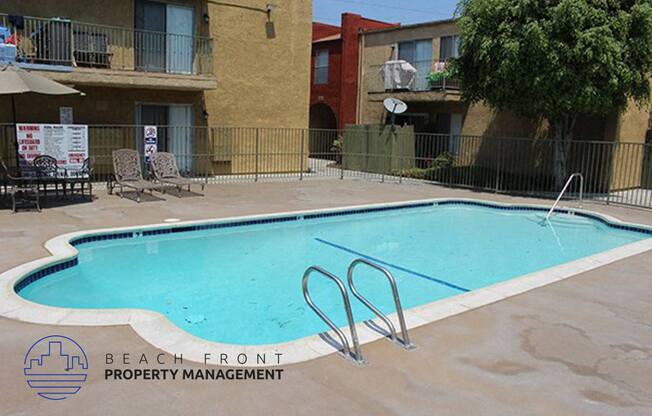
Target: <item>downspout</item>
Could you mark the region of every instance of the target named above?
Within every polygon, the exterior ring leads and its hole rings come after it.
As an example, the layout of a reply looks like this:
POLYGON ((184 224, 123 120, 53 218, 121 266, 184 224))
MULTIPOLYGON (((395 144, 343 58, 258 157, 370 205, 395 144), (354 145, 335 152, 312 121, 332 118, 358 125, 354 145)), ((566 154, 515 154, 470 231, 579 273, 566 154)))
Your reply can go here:
POLYGON ((361 124, 361 113, 362 95, 364 70, 363 67, 365 47, 365 35, 362 30, 359 34, 358 46, 359 50, 358 57, 358 75, 356 103, 356 124, 361 124))

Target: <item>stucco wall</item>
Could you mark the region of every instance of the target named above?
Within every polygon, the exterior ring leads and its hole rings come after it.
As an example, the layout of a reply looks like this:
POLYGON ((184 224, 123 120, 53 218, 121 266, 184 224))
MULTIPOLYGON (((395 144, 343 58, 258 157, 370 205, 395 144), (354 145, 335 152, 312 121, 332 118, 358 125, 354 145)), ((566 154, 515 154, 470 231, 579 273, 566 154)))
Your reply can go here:
MULTIPOLYGON (((214 41, 214 66, 219 85, 216 90, 206 92, 206 107, 210 116, 208 120, 210 125, 307 128, 309 111, 312 1, 308 0, 278 0, 273 2, 277 6, 272 13, 271 21, 274 27, 275 37, 268 36, 267 13, 210 2, 207 3, 211 31, 214 41)), ((231 0, 227 3, 264 9, 268 2, 264 0, 231 0)))

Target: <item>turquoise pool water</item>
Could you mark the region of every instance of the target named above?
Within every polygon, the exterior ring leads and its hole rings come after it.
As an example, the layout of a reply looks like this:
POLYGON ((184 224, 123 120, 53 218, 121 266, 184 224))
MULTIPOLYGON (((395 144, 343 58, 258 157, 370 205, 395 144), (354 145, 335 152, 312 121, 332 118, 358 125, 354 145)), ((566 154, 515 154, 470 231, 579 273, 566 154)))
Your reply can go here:
MULTIPOLYGON (((545 211, 503 210, 481 206, 449 204, 270 223, 90 242, 78 244, 78 265, 47 275, 20 289, 19 295, 36 303, 71 308, 138 308, 158 311, 187 332, 208 340, 232 344, 253 345, 285 342, 322 332, 327 328, 306 305, 302 295, 301 279, 306 267, 319 264, 345 281, 348 264, 354 259, 363 256, 382 264, 394 274, 405 309, 431 302, 648 238, 646 233, 615 228, 595 219, 563 214, 554 216, 550 225, 541 225, 545 211)), ((389 286, 380 274, 360 267, 356 280, 361 291, 387 313, 394 312, 389 286)), ((346 324, 339 293, 331 282, 315 276, 311 281, 311 294, 318 305, 342 327, 346 324)), ((356 322, 372 318, 372 313, 351 296, 356 322)))

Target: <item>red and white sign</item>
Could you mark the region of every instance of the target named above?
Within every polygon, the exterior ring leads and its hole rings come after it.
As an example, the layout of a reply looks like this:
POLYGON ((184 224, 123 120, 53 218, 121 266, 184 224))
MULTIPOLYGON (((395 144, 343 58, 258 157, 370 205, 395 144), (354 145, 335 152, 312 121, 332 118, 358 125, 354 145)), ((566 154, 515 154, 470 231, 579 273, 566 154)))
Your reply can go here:
POLYGON ((37 156, 48 155, 53 157, 57 160, 59 167, 71 170, 80 169, 88 155, 88 127, 83 125, 40 124, 17 124, 17 135, 18 151, 21 161, 31 163, 37 156))

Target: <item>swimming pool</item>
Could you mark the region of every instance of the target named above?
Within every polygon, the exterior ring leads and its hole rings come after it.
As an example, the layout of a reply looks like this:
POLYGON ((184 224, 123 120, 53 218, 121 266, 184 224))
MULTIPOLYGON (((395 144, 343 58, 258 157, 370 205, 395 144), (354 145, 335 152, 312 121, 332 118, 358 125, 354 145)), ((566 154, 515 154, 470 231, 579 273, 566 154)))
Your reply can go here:
MULTIPOLYGON (((344 279, 349 262, 361 256, 388 268, 396 278, 404 309, 408 309, 475 290, 647 239, 652 235, 649 229, 612 224, 597 216, 564 213, 554 216, 549 224, 541 223, 546 213, 542 208, 505 206, 477 202, 448 200, 316 212, 110 232, 75 237, 71 242, 79 252, 77 256, 31 273, 17 280, 14 289, 23 298, 29 301, 62 308, 89 309, 144 309, 158 312, 181 329, 200 338, 224 344, 248 345, 279 344, 315 335, 328 329, 304 302, 301 290, 301 276, 308 266, 319 265, 344 279)), ((312 279, 310 290, 315 302, 340 326, 347 324, 337 288, 324 279, 312 279)), ((360 269, 355 281, 359 289, 385 313, 394 312, 391 294, 386 283, 373 271, 360 269)), ((354 318, 358 322, 375 317, 352 297, 354 318)))

